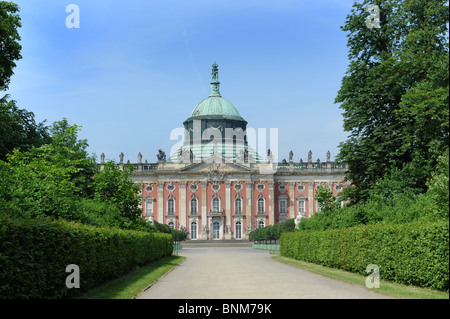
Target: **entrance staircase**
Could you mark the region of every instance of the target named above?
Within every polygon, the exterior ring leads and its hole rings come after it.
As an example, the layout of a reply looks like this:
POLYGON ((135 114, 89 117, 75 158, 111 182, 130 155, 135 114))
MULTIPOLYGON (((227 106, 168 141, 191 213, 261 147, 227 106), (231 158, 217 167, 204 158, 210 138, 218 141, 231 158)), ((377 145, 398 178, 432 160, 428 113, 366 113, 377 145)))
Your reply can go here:
POLYGON ((252 247, 253 242, 251 242, 247 240, 187 240, 179 243, 184 247, 182 248, 205 247, 252 247))

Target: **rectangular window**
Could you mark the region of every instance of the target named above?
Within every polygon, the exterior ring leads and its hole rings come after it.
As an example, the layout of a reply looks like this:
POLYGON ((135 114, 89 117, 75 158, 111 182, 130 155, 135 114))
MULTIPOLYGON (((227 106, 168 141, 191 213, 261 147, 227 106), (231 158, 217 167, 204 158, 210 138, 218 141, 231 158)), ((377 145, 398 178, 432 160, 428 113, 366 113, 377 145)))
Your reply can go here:
POLYGON ((236 240, 237 239, 241 239, 242 237, 242 223, 240 222, 236 222, 235 229, 236 240))
POLYGON ((191 239, 197 239, 197 224, 196 222, 192 222, 191 225, 191 239))
POLYGON ((146 203, 145 207, 146 209, 146 216, 152 216, 153 214, 153 200, 147 200, 146 203))
POLYGON ((220 202, 218 198, 214 198, 212 204, 213 202, 213 211, 215 212, 219 212, 220 210, 220 202))
POLYGON ((279 213, 287 213, 286 204, 286 199, 280 199, 279 202, 279 213))
POLYGON ((317 210, 315 211, 320 212, 321 211, 321 207, 318 201, 316 199, 316 204, 317 210))
POLYGON ((169 199, 168 202, 168 213, 174 213, 174 201, 173 199, 169 199))
POLYGON ((299 200, 298 203, 298 212, 300 213, 304 213, 305 211, 305 201, 303 200, 299 200))
POLYGON ((197 211, 197 201, 196 199, 192 199, 191 202, 191 212, 196 213, 197 211))
POLYGON ((258 199, 257 205, 258 207, 258 212, 261 213, 265 212, 264 205, 264 200, 265 199, 262 198, 258 199))
POLYGON ((239 197, 237 200, 236 198, 235 205, 235 213, 241 213, 242 211, 241 203, 241 199, 239 197))

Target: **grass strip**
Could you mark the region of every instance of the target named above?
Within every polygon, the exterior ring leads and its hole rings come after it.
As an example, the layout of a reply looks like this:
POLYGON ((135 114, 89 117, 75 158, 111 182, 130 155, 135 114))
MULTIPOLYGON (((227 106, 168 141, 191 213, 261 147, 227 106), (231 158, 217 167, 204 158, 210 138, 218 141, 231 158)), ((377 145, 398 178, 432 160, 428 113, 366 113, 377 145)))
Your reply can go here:
MULTIPOLYGON (((360 285, 366 287, 366 277, 358 274, 344 271, 339 269, 331 268, 286 257, 280 255, 276 255, 271 258, 277 261, 299 268, 327 277, 343 281, 348 283, 360 285)), ((449 293, 445 292, 411 286, 404 285, 382 280, 380 280, 380 287, 369 289, 381 294, 387 295, 398 298, 417 299, 449 299, 449 293)))
POLYGON ((183 261, 185 257, 173 255, 146 266, 142 267, 120 278, 108 282, 77 297, 77 299, 130 299, 138 295, 143 290, 163 276, 183 261))

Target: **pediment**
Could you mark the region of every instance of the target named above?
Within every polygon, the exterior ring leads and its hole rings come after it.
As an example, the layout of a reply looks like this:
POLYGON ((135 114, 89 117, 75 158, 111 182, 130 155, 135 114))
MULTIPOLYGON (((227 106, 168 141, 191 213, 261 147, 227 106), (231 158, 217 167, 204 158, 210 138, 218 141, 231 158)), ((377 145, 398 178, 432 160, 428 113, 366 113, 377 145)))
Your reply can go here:
POLYGON ((209 162, 193 163, 179 170, 185 172, 196 172, 210 174, 218 174, 241 173, 251 173, 252 171, 251 169, 242 164, 231 162, 226 161, 222 158, 218 157, 218 158, 210 160, 209 162))

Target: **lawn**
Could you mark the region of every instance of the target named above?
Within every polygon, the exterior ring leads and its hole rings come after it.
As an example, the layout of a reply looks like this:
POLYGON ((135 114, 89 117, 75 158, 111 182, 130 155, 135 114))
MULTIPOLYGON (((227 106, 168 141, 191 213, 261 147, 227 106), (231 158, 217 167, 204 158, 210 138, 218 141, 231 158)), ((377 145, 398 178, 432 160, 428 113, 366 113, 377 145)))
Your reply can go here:
POLYGON ((142 267, 122 277, 104 284, 77 297, 77 299, 131 299, 138 295, 142 291, 154 283, 160 278, 170 271, 179 264, 184 261, 185 257, 173 255, 159 261, 144 267, 142 267))
MULTIPOLYGON (((445 292, 422 288, 411 286, 403 285, 383 280, 380 280, 380 287, 370 289, 378 293, 391 296, 398 298, 417 299, 449 299, 449 293, 445 292)), ((361 285, 365 287, 366 277, 361 275, 337 269, 297 260, 285 257, 277 254, 271 258, 277 261, 299 268, 324 276, 335 279, 344 281, 353 284, 361 285)))

